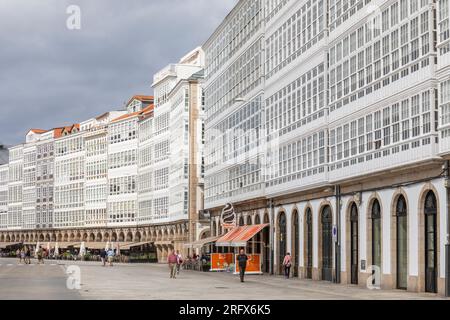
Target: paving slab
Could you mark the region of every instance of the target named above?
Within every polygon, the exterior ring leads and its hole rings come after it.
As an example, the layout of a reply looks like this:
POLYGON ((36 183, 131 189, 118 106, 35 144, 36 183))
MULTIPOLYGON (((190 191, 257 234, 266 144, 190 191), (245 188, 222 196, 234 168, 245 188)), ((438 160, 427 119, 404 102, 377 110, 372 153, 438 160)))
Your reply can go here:
POLYGON ((29 299, 38 298, 61 299, 118 300, 241 300, 400 300, 416 300, 445 299, 435 294, 414 293, 397 290, 371 290, 354 286, 337 284, 327 282, 295 279, 286 279, 282 277, 265 275, 258 275, 246 276, 246 283, 240 283, 238 276, 227 273, 217 273, 190 271, 182 270, 177 279, 170 279, 168 265, 156 264, 116 264, 112 267, 103 267, 100 263, 94 262, 68 261, 58 261, 56 266, 54 261, 47 261, 45 265, 25 266, 18 266, 16 260, 0 259, 0 299, 12 299, 16 298, 29 299), (67 276, 66 271, 71 266, 78 266, 80 271, 80 290, 67 290, 66 285, 67 276))

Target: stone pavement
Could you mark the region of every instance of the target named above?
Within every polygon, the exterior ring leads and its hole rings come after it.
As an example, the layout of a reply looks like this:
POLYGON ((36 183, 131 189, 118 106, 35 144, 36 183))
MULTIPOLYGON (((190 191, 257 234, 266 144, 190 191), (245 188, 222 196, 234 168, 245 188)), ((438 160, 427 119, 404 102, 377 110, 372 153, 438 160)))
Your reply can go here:
POLYGON ((49 299, 54 300, 77 300, 81 299, 81 294, 77 291, 68 290, 66 286, 66 276, 64 266, 55 264, 39 265, 34 264, 28 265, 18 265, 16 259, 0 259, 0 300, 45 300, 49 299))
POLYGON ((0 299, 18 297, 19 292, 22 299, 31 299, 45 296, 50 299, 58 298, 103 300, 108 299, 116 300, 120 299, 131 300, 149 299, 172 300, 182 299, 191 300, 329 300, 342 299, 346 300, 415 299, 443 299, 437 295, 412 293, 396 290, 383 291, 379 290, 370 290, 351 286, 306 280, 291 279, 287 280, 281 277, 271 276, 247 276, 246 283, 240 283, 238 277, 227 273, 210 273, 190 271, 182 271, 177 279, 169 279, 169 271, 166 265, 150 264, 135 264, 131 265, 117 264, 112 267, 102 267, 99 263, 87 262, 75 262, 59 261, 57 266, 51 266, 49 261, 46 266, 37 266, 33 267, 25 266, 19 267, 16 260, 0 259, 0 299), (59 295, 59 290, 65 286, 64 269, 73 263, 81 268, 81 290, 73 291, 66 289, 64 294, 59 295), (8 267, 6 263, 14 265, 8 267), (26 283, 32 283, 31 287, 26 283))

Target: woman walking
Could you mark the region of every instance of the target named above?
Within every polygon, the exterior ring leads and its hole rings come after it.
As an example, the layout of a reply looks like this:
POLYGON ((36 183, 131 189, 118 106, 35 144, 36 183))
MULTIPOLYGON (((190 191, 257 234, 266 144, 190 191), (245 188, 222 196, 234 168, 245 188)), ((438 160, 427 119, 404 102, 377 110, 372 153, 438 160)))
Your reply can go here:
POLYGON ((290 275, 290 271, 292 263, 292 259, 290 253, 289 254, 288 252, 284 258, 283 264, 285 273, 285 278, 288 279, 289 279, 290 275))

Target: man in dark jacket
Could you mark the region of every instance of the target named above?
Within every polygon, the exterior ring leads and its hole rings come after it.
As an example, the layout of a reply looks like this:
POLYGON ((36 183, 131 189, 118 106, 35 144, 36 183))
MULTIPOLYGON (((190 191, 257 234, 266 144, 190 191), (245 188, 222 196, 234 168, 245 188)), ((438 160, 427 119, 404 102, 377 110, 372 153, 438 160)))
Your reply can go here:
POLYGON ((105 249, 102 249, 100 253, 101 260, 104 267, 106 266, 106 261, 107 253, 105 249))
POLYGON ((244 249, 242 249, 241 248, 240 253, 237 258, 239 266, 240 272, 240 278, 241 282, 244 282, 244 277, 248 259, 248 257, 245 253, 244 249))

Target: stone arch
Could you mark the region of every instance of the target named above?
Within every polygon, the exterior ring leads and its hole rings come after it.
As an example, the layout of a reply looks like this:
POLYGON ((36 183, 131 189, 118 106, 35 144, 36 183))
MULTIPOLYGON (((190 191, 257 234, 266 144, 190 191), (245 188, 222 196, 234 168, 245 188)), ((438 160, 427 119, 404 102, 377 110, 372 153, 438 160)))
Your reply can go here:
POLYGON ((238 223, 239 226, 244 226, 245 224, 244 216, 243 214, 239 214, 238 223))
POLYGON ((254 224, 257 225, 261 224, 261 218, 259 214, 256 214, 254 220, 254 224))
POLYGON ((84 232, 82 236, 82 240, 85 241, 87 241, 90 237, 92 234, 91 232, 88 236, 88 233, 84 232))
POLYGON ((282 262, 287 251, 287 214, 284 208, 280 207, 277 213, 275 222, 276 240, 276 254, 277 252, 275 263, 277 267, 276 274, 283 274, 282 266, 282 262))
MULTIPOLYGON (((88 237, 89 241, 91 242, 95 242, 96 238, 95 234, 92 232, 91 232, 88 237)), ((87 234, 85 235, 87 236, 87 234)), ((86 238, 87 241, 87 237, 86 238)))
POLYGON ((45 236, 45 241, 47 242, 51 241, 50 235, 48 232, 45 236))
POLYGON ((39 238, 38 238, 40 242, 45 241, 45 236, 41 233, 40 235, 39 233, 39 238))
POLYGON ((122 231, 119 233, 118 240, 116 241, 123 242, 125 241, 125 235, 123 231, 122 231))
POLYGON ((199 236, 200 241, 201 239, 205 239, 211 236, 210 233, 210 229, 208 228, 202 231, 201 232, 199 236))
POLYGON ((118 237, 116 232, 112 232, 111 234, 110 241, 116 242, 118 241, 118 237))
MULTIPOLYGON (((403 188, 398 188, 394 193, 391 200, 390 211, 389 220, 390 218, 390 238, 391 252, 390 256, 391 262, 392 288, 393 289, 397 289, 397 285, 398 281, 397 276, 397 259, 398 255, 397 248, 397 238, 398 234, 397 229, 397 224, 398 220, 397 213, 397 205, 401 197, 403 197, 406 203, 407 226, 407 230, 409 230, 410 226, 409 220, 410 214, 409 215, 410 203, 407 194, 403 188)), ((410 249, 410 243, 408 235, 406 239, 407 245, 407 251, 409 256, 410 249)), ((409 270, 409 259, 407 259, 407 270, 409 270)))
POLYGON ((102 242, 103 238, 103 236, 101 232, 98 232, 96 238, 95 237, 96 242, 102 242))
POLYGON ((316 276, 320 280, 330 280, 335 277, 334 254, 334 247, 332 241, 328 244, 331 248, 327 247, 331 252, 331 256, 325 252, 323 250, 325 244, 324 240, 328 240, 329 230, 323 229, 324 225, 330 226, 329 224, 325 224, 325 217, 327 214, 331 214, 331 226, 334 222, 334 214, 333 207, 330 201, 324 199, 319 206, 318 227, 318 273, 316 276), (324 266, 327 262, 326 257, 328 260, 328 266, 327 270, 324 270, 324 266), (329 212, 325 211, 329 208, 329 212), (331 259, 331 268, 330 265, 330 261, 331 259), (327 239, 323 238, 327 237, 327 239))
POLYGON ((134 241, 133 240, 133 235, 131 231, 128 231, 126 235, 126 237, 125 241, 130 242, 134 241))
POLYGON ((270 217, 268 212, 266 211, 264 214, 263 218, 263 222, 266 223, 270 223, 270 217))
MULTIPOLYGON (((141 242, 143 238, 146 238, 144 237, 143 237, 139 231, 137 231, 134 236, 134 241, 137 242, 141 242)), ((145 231, 144 232, 145 234, 145 231)))
POLYGON ((359 241, 360 241, 361 230, 360 225, 361 225, 360 216, 361 214, 357 199, 354 197, 348 201, 347 206, 345 212, 345 242, 346 262, 345 260, 346 269, 347 285, 352 283, 352 243, 353 239, 352 238, 352 233, 353 223, 357 222, 357 228, 356 232, 357 236, 357 250, 358 270, 354 270, 353 272, 356 272, 355 284, 359 283, 359 269, 360 245, 359 241), (353 211, 356 207, 356 217, 353 217, 354 213, 353 211))
POLYGON ((5 242, 5 238, 4 234, 0 234, 0 242, 5 242))
POLYGON ((246 220, 246 225, 251 225, 253 224, 252 217, 251 215, 247 215, 246 220))
POLYGON ((440 275, 441 271, 440 264, 441 252, 440 243, 441 239, 440 234, 440 216, 441 210, 440 203, 440 197, 438 191, 432 183, 425 184, 420 193, 418 206, 419 222, 418 234, 419 244, 419 274, 417 286, 419 292, 426 292, 426 275, 425 268, 426 268, 425 255, 425 204, 428 195, 432 192, 434 195, 436 202, 436 270, 435 270, 437 277, 436 289, 437 293, 444 294, 445 292, 445 284, 440 275))
MULTIPOLYGON (((367 266, 370 268, 373 264, 373 243, 372 245, 373 239, 373 220, 372 215, 374 203, 377 201, 380 207, 381 221, 381 236, 383 235, 383 217, 385 216, 384 209, 382 203, 381 198, 377 193, 373 193, 369 198, 367 202, 366 215, 366 243, 367 241, 366 248, 366 252, 367 266)), ((381 255, 381 274, 383 274, 383 258, 381 255)), ((381 252, 383 252, 383 239, 381 238, 381 252)))
POLYGON ((164 228, 163 233, 163 241, 167 241, 169 238, 169 232, 167 228, 164 228))

